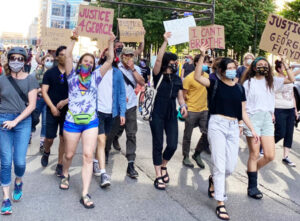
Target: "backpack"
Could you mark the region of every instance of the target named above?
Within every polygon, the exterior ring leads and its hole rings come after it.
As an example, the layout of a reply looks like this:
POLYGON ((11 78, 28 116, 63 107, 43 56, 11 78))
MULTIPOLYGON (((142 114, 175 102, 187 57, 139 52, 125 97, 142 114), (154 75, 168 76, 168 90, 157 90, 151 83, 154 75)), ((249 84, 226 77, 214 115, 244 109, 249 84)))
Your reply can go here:
POLYGON ((163 73, 160 78, 156 87, 155 89, 150 83, 150 86, 148 85, 145 86, 145 91, 140 94, 139 101, 139 109, 142 116, 143 120, 147 121, 151 121, 152 112, 154 107, 154 102, 156 97, 157 91, 161 83, 163 78, 163 73))

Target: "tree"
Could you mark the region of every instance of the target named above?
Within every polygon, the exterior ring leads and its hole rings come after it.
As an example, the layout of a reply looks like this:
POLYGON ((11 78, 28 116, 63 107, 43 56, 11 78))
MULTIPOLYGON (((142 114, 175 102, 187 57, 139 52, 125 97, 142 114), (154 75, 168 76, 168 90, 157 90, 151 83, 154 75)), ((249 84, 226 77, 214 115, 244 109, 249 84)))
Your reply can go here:
POLYGON ((293 21, 300 23, 300 0, 294 0, 294 1, 286 3, 284 9, 280 12, 280 16, 281 15, 286 18, 293 21))

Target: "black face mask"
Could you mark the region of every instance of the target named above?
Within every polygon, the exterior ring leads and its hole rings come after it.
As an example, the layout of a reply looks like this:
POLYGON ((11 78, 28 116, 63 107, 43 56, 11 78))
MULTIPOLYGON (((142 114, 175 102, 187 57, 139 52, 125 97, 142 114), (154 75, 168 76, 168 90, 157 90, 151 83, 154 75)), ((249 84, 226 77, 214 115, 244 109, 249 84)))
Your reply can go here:
POLYGON ((177 65, 175 64, 170 64, 169 63, 168 68, 170 68, 173 74, 177 73, 178 69, 177 70, 177 65))
POLYGON ((264 76, 268 76, 269 70, 269 68, 264 66, 262 67, 257 67, 257 73, 260 75, 264 76))
POLYGON ((123 49, 122 47, 118 47, 120 48, 116 48, 116 54, 119 55, 120 55, 123 49))

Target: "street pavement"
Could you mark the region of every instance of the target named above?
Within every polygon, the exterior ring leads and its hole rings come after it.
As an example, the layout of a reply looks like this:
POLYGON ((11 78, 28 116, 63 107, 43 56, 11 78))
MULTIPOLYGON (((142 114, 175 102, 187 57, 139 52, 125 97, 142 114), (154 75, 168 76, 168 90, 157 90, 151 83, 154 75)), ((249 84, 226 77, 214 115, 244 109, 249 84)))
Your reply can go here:
MULTIPOLYGON (((210 221, 218 220, 215 214, 216 201, 207 197, 208 179, 211 165, 210 156, 204 153, 202 155, 206 165, 205 169, 200 169, 196 164, 194 169, 187 168, 182 165, 182 140, 184 125, 181 121, 179 125, 179 142, 177 152, 167 166, 171 180, 166 191, 156 190, 153 185, 155 175, 152 160, 152 138, 148 122, 139 119, 138 122, 136 166, 140 177, 135 181, 126 176, 127 161, 125 157, 125 134, 121 137, 120 142, 122 149, 120 153, 112 148, 107 169, 111 177, 112 186, 106 189, 100 189, 98 178, 94 177, 89 190, 96 207, 91 210, 85 209, 79 202, 82 184, 81 179, 82 152, 80 144, 70 170, 70 190, 64 191, 59 189, 59 179, 54 174, 55 167, 57 162, 57 154, 58 140, 55 140, 47 168, 42 168, 40 164, 41 156, 39 152, 39 127, 33 138, 32 143, 29 147, 27 155, 27 168, 24 180, 24 195, 21 201, 13 204, 13 214, 7 217, 1 216, 0 220, 36 221, 57 220, 102 220, 128 220, 132 221, 147 220, 210 221)), ((242 137, 240 144, 239 160, 235 172, 227 180, 227 191, 228 199, 226 207, 232 220, 241 221, 278 221, 283 220, 300 221, 300 177, 299 173, 300 163, 300 130, 295 129, 294 144, 289 158, 298 165, 294 168, 288 167, 281 163, 282 153, 282 143, 276 144, 276 159, 260 171, 258 180, 260 189, 265 197, 261 200, 248 199, 247 192, 247 182, 246 167, 248 155, 248 150, 242 137)), ((192 154, 200 136, 199 130, 195 128, 192 139, 192 154)))

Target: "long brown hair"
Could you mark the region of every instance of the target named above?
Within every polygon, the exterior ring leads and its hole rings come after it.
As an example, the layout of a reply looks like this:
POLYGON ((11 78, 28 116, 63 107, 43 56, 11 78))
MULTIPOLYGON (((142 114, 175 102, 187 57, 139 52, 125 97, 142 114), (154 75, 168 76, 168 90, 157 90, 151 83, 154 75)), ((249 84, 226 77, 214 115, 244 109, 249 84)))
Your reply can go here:
POLYGON ((79 67, 79 66, 82 62, 82 61, 85 56, 89 56, 92 57, 94 62, 93 65, 92 71, 96 70, 95 69, 95 64, 96 66, 95 62, 95 58, 93 54, 89 53, 84 53, 86 54, 83 54, 80 58, 78 62, 75 70, 77 71, 79 67))
POLYGON ((251 65, 243 75, 241 80, 241 84, 242 84, 247 80, 248 80, 250 84, 251 78, 252 78, 256 76, 256 63, 257 65, 258 61, 263 60, 267 62, 268 64, 269 72, 267 76, 265 76, 266 81, 266 85, 271 91, 274 87, 273 82, 274 81, 273 76, 273 72, 270 63, 265 59, 267 58, 261 57, 257 57, 251 64, 251 65))

